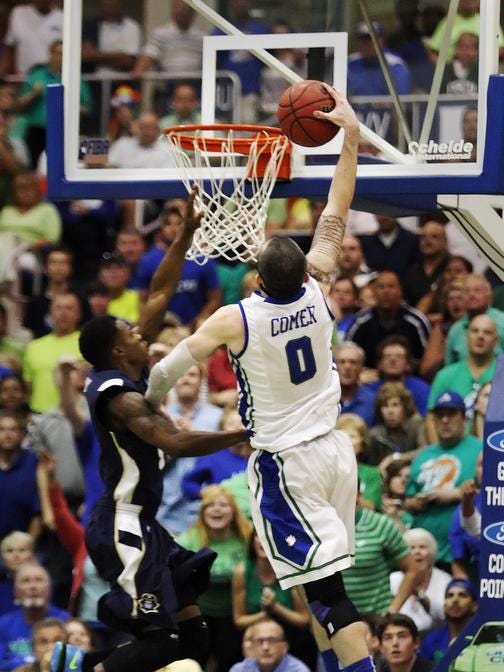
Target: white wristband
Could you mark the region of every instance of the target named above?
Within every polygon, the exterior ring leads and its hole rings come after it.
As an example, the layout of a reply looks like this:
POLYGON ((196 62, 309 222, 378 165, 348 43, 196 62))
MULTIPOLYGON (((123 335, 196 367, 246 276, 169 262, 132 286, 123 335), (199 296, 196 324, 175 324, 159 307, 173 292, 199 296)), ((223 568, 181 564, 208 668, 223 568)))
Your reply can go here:
POLYGON ((155 364, 150 373, 148 387, 145 396, 146 400, 151 404, 156 405, 160 403, 179 378, 192 366, 198 364, 197 360, 192 356, 187 345, 186 340, 183 340, 173 348, 173 350, 157 363, 155 364))
POLYGON ((465 517, 462 512, 462 509, 460 509, 460 520, 462 529, 470 536, 479 537, 481 533, 481 514, 476 508, 470 517, 465 517))

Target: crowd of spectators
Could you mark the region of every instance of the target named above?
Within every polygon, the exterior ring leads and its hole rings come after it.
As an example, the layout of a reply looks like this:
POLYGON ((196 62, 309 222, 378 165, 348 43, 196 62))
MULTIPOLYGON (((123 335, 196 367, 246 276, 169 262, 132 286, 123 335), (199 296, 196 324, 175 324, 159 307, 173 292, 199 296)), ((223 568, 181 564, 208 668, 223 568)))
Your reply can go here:
MULTIPOLYGON (((10 80, 0 81, 0 672, 41 672, 52 643, 62 639, 91 650, 97 643, 113 645, 122 639, 97 621, 96 604, 108 585, 97 573, 85 550, 84 526, 100 493, 99 450, 82 392, 88 366, 79 356, 79 329, 89 317, 108 313, 136 323, 152 276, 182 221, 183 199, 144 204, 149 226, 134 228, 131 203, 91 200, 50 203, 44 195, 45 86, 61 79, 62 15, 55 1, 37 0, 12 8, 0 49, 0 76, 18 75, 24 80, 20 88, 10 80)), ((343 573, 347 591, 369 625, 369 648, 381 672, 407 669, 398 665, 417 658, 415 670, 430 670, 476 610, 479 540, 465 529, 467 510, 479 508, 483 424, 497 357, 504 349, 502 286, 472 249, 462 248, 452 225, 438 212, 411 221, 351 212, 342 248, 339 276, 328 298, 336 319, 333 343, 342 392, 338 427, 352 437, 361 489, 356 504, 356 566, 343 573)), ((167 466, 159 521, 188 549, 211 546, 218 554, 201 606, 211 633, 210 671, 282 669, 316 670, 317 654, 306 607, 295 590, 282 592, 250 523, 245 469, 251 448, 240 444, 209 457, 176 459, 167 466)), ((111 114, 109 164, 129 168, 172 166, 172 157, 159 138, 160 126, 199 122, 199 88, 193 81, 173 82, 162 93, 165 109, 140 112, 140 78, 153 68, 176 75, 201 71, 202 30, 196 27, 194 12, 181 0, 172 0, 170 20, 145 36, 138 22, 124 14, 121 0, 101 0, 100 14, 85 24, 83 42, 83 72, 129 74, 132 80, 117 89, 111 114)), ((151 366, 224 303, 234 302, 255 290, 253 265, 219 259, 202 265, 186 260, 176 296, 167 308, 165 324, 150 352, 151 366)), ((428 90, 442 38, 444 12, 437 2, 396 1, 398 29, 389 35, 378 21, 372 24, 399 93, 428 90)), ((204 366, 189 368, 166 400, 166 410, 180 429, 212 430, 237 428, 237 382, 225 351, 217 351, 204 366)), ((476 92, 479 27, 478 1, 460 0, 442 90, 463 95, 476 92)), ((219 67, 235 72, 241 83, 241 101, 252 122, 270 117, 271 107, 261 94, 279 83, 249 52, 228 51, 219 67)), ((367 25, 358 23, 352 43, 357 46, 349 61, 349 95, 388 94, 367 25)), ((271 27, 255 17, 250 0, 230 0, 229 19, 247 33, 268 33, 271 27)), ((305 220, 308 236, 320 204, 296 201, 286 205, 284 227, 296 229, 305 220)), ((82 124, 89 122, 101 93, 83 81, 81 91, 82 124)), ((303 54, 290 49, 276 55, 304 74, 303 54)), ((290 23, 278 19, 274 32, 291 31, 290 23)))

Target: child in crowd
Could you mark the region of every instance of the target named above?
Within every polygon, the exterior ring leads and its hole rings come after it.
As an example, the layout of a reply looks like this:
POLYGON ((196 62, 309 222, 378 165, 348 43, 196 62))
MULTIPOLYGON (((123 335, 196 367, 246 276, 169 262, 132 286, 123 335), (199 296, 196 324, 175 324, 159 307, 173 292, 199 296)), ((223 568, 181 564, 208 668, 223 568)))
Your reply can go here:
POLYGON ((378 391, 375 404, 375 410, 378 424, 373 427, 370 432, 371 439, 369 451, 369 464, 378 465, 379 470, 383 473, 391 461, 399 457, 411 460, 425 444, 425 437, 422 417, 417 413, 411 392, 406 389, 402 383, 386 382, 378 391))
POLYGON ((381 511, 390 518, 403 530, 410 528, 413 522, 413 515, 404 509, 405 499, 405 494, 411 468, 410 467, 410 460, 399 459, 391 461, 384 472, 384 488, 381 505, 381 511))

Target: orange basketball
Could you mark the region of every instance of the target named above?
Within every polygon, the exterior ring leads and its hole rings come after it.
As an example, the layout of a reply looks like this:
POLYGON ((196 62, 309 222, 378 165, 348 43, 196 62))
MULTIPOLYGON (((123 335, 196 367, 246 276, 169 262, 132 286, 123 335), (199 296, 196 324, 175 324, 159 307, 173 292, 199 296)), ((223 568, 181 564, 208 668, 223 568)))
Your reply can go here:
POLYGON ((339 132, 339 127, 331 122, 319 119, 312 115, 315 110, 326 112, 331 111, 335 106, 335 101, 327 91, 322 82, 315 80, 306 80, 292 85, 281 96, 278 107, 277 116, 282 129, 292 142, 305 147, 313 147, 325 144, 331 140, 339 132))

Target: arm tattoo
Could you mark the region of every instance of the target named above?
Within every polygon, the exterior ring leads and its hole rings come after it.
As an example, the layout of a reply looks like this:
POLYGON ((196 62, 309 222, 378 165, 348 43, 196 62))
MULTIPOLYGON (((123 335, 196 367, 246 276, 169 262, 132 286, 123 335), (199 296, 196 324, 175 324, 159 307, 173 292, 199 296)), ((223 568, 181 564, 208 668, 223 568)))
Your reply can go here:
POLYGON ((316 227, 311 248, 313 250, 317 249, 331 256, 339 257, 343 235, 345 230, 345 224, 343 220, 340 216, 332 215, 321 216, 316 227))
POLYGON ((337 265, 341 250, 342 242, 345 230, 345 222, 340 216, 332 215, 321 216, 316 228, 311 248, 308 257, 309 271, 311 275, 324 284, 332 284, 336 275, 338 270, 337 265))
POLYGON ((324 272, 315 266, 308 262, 307 267, 307 271, 309 274, 311 276, 320 283, 324 285, 332 286, 337 278, 339 268, 335 267, 333 272, 324 272))

